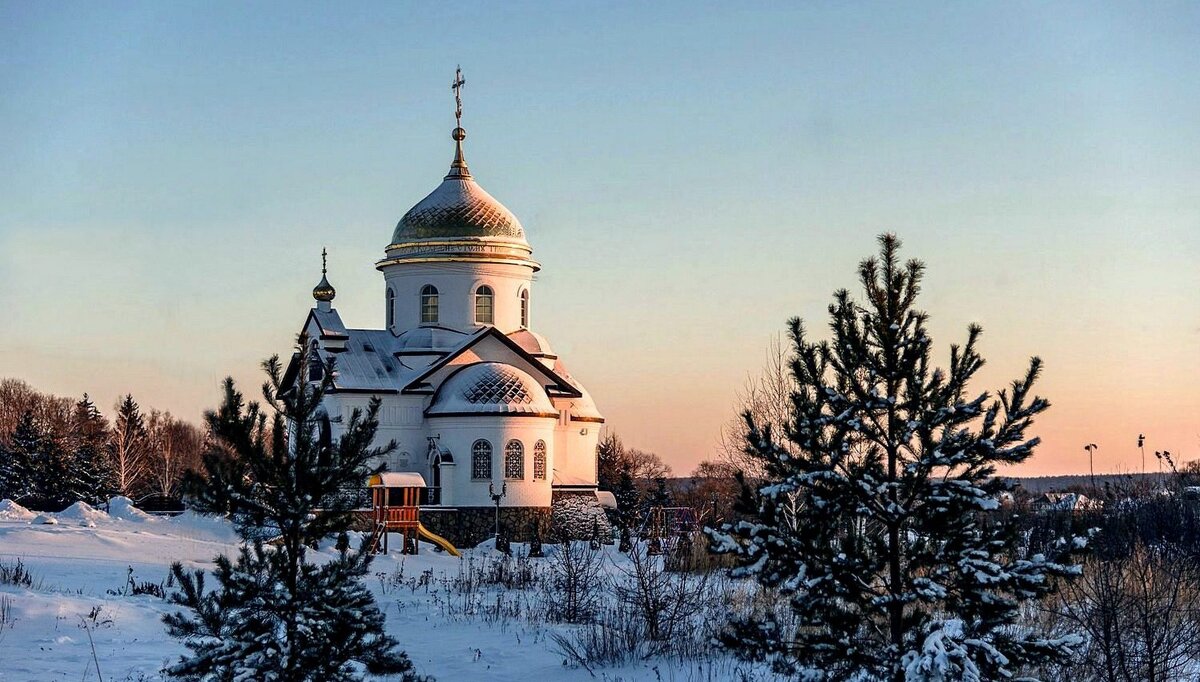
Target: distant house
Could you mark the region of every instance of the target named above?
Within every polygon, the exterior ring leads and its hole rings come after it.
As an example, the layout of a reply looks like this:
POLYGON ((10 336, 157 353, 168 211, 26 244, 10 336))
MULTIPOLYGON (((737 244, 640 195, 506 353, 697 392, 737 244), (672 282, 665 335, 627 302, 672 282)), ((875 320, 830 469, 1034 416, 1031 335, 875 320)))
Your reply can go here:
POLYGON ((1034 497, 1032 503, 1034 510, 1041 511, 1074 512, 1093 510, 1100 508, 1101 503, 1080 493, 1062 492, 1047 492, 1034 497))

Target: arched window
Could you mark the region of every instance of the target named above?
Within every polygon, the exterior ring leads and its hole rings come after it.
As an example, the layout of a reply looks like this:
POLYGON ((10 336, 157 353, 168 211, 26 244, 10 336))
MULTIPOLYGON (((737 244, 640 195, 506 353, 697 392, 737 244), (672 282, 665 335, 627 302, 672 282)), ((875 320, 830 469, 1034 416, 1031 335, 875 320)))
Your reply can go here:
POLYGON ((436 324, 439 320, 439 293, 437 288, 432 285, 425 285, 421 290, 420 296, 421 296, 420 316, 422 324, 436 324))
POLYGON ((533 467, 533 479, 538 480, 543 480, 547 478, 547 463, 546 444, 543 440, 539 440, 534 444, 533 467))
POLYGON ((395 291, 390 287, 388 287, 386 295, 386 323, 388 328, 391 329, 394 327, 395 319, 395 291))
POLYGON ((492 477, 492 445, 486 440, 476 440, 472 447, 472 478, 478 480, 490 480, 492 477))
POLYGON ((526 289, 521 292, 520 297, 520 326, 523 328, 529 328, 529 291, 526 289))
POLYGON ((491 287, 484 285, 477 288, 475 295, 475 312, 476 324, 494 324, 494 293, 491 287))
POLYGON ((515 439, 509 441, 505 448, 505 465, 504 474, 506 479, 520 480, 524 478, 524 449, 521 442, 515 439))

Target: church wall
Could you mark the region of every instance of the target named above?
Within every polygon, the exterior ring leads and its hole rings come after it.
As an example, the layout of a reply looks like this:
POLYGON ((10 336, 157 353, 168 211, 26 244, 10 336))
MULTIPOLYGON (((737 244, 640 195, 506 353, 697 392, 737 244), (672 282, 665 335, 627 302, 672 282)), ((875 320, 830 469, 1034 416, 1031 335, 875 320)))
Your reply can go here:
POLYGON ((571 421, 569 415, 565 415, 555 427, 555 448, 560 455, 556 461, 556 468, 561 480, 573 482, 581 481, 596 482, 596 449, 601 425, 593 422, 571 421))
POLYGON ((554 465, 554 444, 553 431, 555 422, 552 418, 496 416, 430 418, 428 434, 439 436, 439 445, 452 453, 455 463, 452 482, 443 470, 443 504, 466 507, 494 505, 488 493, 490 482, 498 492, 506 483, 507 492, 500 505, 504 507, 549 507, 551 500, 551 485, 549 474, 554 465), (490 480, 472 480, 472 446, 478 439, 487 439, 492 446, 492 476, 490 480), (524 447, 523 479, 519 480, 504 479, 504 448, 510 439, 518 439, 524 447), (547 479, 533 480, 533 463, 534 445, 539 438, 547 443, 547 479))
POLYGON ((520 328, 520 291, 530 287, 533 272, 529 266, 486 263, 449 262, 441 263, 395 265, 385 269, 385 283, 395 291, 395 324, 391 331, 396 334, 420 325, 420 292, 425 285, 432 284, 439 292, 439 325, 466 331, 477 328, 475 321, 475 290, 482 285, 489 285, 494 291, 494 326, 506 334, 520 328))
MULTIPOLYGON (((373 446, 382 447, 394 440, 397 445, 396 450, 384 458, 390 471, 415 471, 429 480, 428 444, 423 414, 424 404, 427 399, 423 396, 380 394, 382 403, 379 417, 380 424, 373 446)), ((341 423, 331 423, 333 436, 338 437, 344 432, 354 409, 366 410, 372 396, 368 394, 335 394, 326 396, 324 404, 331 417, 341 416, 341 423)))

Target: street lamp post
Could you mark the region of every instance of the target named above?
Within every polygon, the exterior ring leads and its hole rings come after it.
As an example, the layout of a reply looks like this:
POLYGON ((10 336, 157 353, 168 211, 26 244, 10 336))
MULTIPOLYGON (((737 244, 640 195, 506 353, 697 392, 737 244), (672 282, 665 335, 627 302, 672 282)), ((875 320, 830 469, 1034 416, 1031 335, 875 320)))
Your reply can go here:
POLYGON ((507 552, 507 542, 504 542, 505 547, 501 548, 500 519, 499 512, 501 499, 506 495, 507 489, 507 485, 505 481, 499 493, 495 491, 493 483, 489 483, 489 494, 495 506, 495 543, 496 549, 507 552))
POLYGON ((1142 463, 1142 471, 1144 477, 1146 473, 1146 465, 1144 445, 1144 434, 1139 434, 1137 442, 1138 447, 1141 453, 1142 463))
POLYGON ((1094 470, 1094 460, 1093 456, 1096 449, 1098 449, 1098 445, 1094 443, 1091 443, 1084 446, 1084 448, 1089 454, 1089 466, 1091 482, 1094 496, 1096 493, 1096 486, 1094 470))

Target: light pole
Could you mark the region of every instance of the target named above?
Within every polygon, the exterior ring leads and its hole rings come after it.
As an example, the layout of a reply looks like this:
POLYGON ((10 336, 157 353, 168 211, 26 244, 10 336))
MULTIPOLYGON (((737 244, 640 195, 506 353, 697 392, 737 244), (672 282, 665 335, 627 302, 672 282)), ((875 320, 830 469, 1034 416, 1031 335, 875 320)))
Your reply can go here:
POLYGON ((1089 454, 1089 465, 1091 482, 1094 496, 1096 493, 1096 485, 1094 471, 1094 465, 1093 458, 1094 450, 1098 449, 1098 445, 1094 443, 1091 443, 1084 446, 1084 448, 1089 454))
POLYGON ((501 542, 500 535, 500 520, 499 511, 501 499, 506 496, 507 486, 505 481, 499 493, 495 491, 493 483, 489 483, 489 494, 495 506, 495 543, 498 550, 501 542))
POLYGON ((1141 453, 1142 463, 1142 471, 1144 477, 1146 473, 1145 457, 1144 442, 1145 434, 1139 434, 1137 442, 1138 447, 1141 453))

